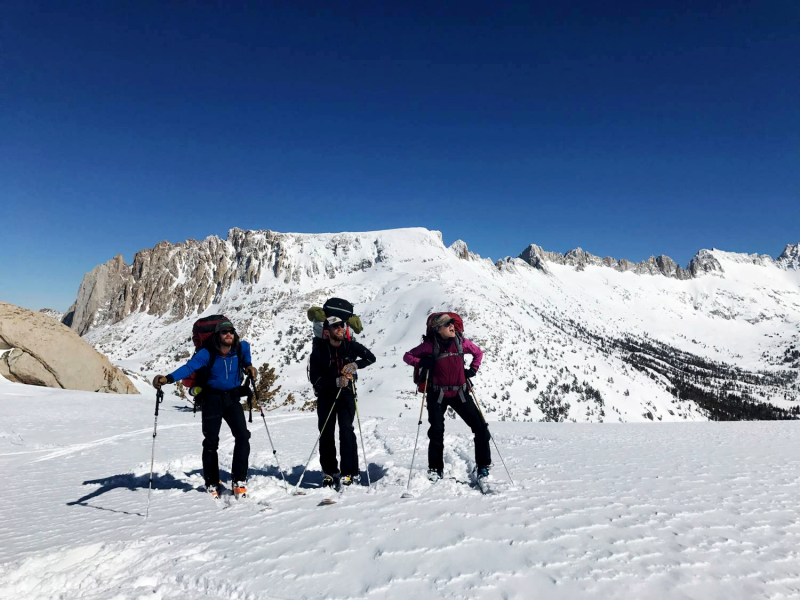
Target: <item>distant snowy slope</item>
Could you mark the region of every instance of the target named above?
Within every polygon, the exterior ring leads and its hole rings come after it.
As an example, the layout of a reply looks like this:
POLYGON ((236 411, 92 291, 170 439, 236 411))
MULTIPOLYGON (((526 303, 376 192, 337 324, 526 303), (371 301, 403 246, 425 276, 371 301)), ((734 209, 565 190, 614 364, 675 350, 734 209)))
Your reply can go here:
POLYGON ((455 310, 464 316, 467 335, 487 351, 475 384, 492 420, 659 421, 788 417, 798 413, 800 359, 792 358, 800 345, 800 272, 794 267, 795 246, 789 246, 779 259, 704 249, 680 272, 666 256, 636 264, 577 251, 561 255, 532 246, 519 257, 493 262, 471 253, 463 240, 445 248, 439 233, 417 228, 361 233, 291 234, 233 229, 225 242, 214 237, 175 245, 165 243, 139 253, 130 267, 117 258, 87 274, 69 320, 101 351, 139 378, 143 391, 152 375, 172 370, 185 360, 192 321, 200 314, 225 313, 252 344, 256 363, 267 362, 276 367, 283 394, 294 393, 298 407, 312 398, 305 374, 312 330, 304 314, 308 307, 336 295, 352 300, 366 327, 360 339, 378 355, 378 363, 360 373, 360 393, 374 415, 396 415, 415 408, 409 370, 401 355, 419 342, 426 316, 434 310, 455 310))

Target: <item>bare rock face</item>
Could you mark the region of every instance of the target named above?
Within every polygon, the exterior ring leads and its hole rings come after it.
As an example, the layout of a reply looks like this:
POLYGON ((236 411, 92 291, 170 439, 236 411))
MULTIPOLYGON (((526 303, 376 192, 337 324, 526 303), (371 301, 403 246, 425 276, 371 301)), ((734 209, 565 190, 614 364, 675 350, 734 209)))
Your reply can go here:
POLYGON ((693 278, 705 273, 718 272, 724 272, 722 266, 709 250, 700 250, 692 259, 687 268, 693 278))
POLYGON ((786 246, 782 254, 777 259, 777 264, 783 268, 800 270, 800 243, 794 245, 790 244, 786 246))
POLYGON ((582 271, 588 266, 599 266, 611 268, 621 272, 631 271, 637 274, 661 275, 672 278, 681 279, 688 279, 692 277, 691 273, 681 268, 669 256, 661 255, 636 263, 631 262, 624 258, 619 260, 612 257, 601 258, 578 248, 569 251, 564 254, 545 251, 539 245, 531 244, 518 257, 527 263, 542 272, 549 273, 546 263, 574 266, 577 271, 582 271))
MULTIPOLYGON (((213 235, 201 241, 189 240, 176 244, 165 241, 136 253, 130 266, 119 256, 87 273, 81 283, 77 298, 62 322, 81 335, 98 326, 116 323, 136 312, 177 320, 202 312, 212 304, 220 302, 237 284, 246 295, 257 284, 292 286, 310 278, 323 285, 340 274, 366 270, 404 250, 405 245, 396 245, 400 238, 407 238, 407 243, 425 247, 434 253, 444 250, 440 233, 414 228, 389 232, 317 234, 280 233, 267 230, 245 230, 233 227, 225 240, 213 235)), ((470 259, 477 256, 465 249, 470 259)))
POLYGON ((128 378, 71 329, 45 314, 0 302, 0 350, 12 350, 0 356, 0 375, 14 382, 58 388, 110 393, 139 393, 128 378))
POLYGON ((519 258, 536 269, 546 274, 550 274, 550 270, 547 268, 546 263, 547 259, 545 255, 545 251, 539 246, 535 244, 530 244, 519 256, 519 258))

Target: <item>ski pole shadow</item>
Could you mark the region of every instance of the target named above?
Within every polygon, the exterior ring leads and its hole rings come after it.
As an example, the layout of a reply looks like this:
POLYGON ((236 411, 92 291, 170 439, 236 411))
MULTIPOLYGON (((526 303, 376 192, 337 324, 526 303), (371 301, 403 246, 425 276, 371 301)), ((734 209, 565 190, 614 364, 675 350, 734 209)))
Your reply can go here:
MULTIPOLYGON (((131 473, 126 473, 98 479, 84 481, 82 485, 99 485, 99 488, 76 500, 66 503, 67 507, 78 505, 113 512, 143 516, 139 513, 134 513, 88 504, 88 501, 113 490, 122 488, 132 491, 149 488, 149 474, 138 476, 131 473)), ((174 489, 186 492, 196 489, 187 482, 177 479, 172 475, 168 473, 163 475, 154 475, 153 482, 153 489, 174 489)))

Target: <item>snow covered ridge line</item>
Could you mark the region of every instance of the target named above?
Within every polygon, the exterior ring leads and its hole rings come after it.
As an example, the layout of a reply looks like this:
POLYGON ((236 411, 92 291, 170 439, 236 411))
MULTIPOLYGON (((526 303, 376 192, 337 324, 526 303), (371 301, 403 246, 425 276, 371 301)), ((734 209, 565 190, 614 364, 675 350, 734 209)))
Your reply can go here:
MULTIPOLYGON (((97 325, 116 323, 135 312, 178 318, 201 313, 212 304, 217 304, 237 283, 244 286, 269 285, 267 277, 292 288, 325 286, 338 276, 371 269, 381 264, 436 260, 453 253, 461 259, 492 263, 469 251, 466 244, 459 239, 446 249, 440 232, 414 228, 358 233, 302 234, 232 228, 226 241, 212 235, 201 241, 191 240, 176 244, 165 241, 135 254, 132 265, 127 265, 120 254, 83 276, 76 300, 64 316, 63 322, 82 335, 97 325)), ((777 261, 768 256, 728 253, 715 250, 700 250, 685 269, 663 254, 638 263, 609 257, 601 258, 577 248, 564 254, 546 251, 532 243, 517 258, 545 273, 551 273, 548 264, 569 265, 582 272, 587 266, 604 266, 623 272, 664 276, 681 280, 690 279, 710 272, 721 274, 725 271, 719 259, 790 269, 800 269, 800 247, 800 243, 787 246, 777 261)), ((517 259, 508 257, 493 264, 500 271, 517 259)))
MULTIPOLYGON (((631 271, 637 274, 661 275, 682 280, 694 278, 709 272, 725 272, 715 254, 724 254, 726 258, 735 262, 763 266, 772 265, 785 269, 800 269, 800 244, 787 245, 778 259, 774 260, 769 255, 730 253, 717 250, 700 250, 691 260, 685 269, 681 267, 666 255, 652 256, 644 261, 633 263, 624 258, 619 260, 612 257, 599 257, 586 252, 579 247, 563 254, 545 251, 539 246, 532 244, 518 257, 532 266, 544 272, 549 272, 545 262, 574 266, 578 270, 584 270, 588 265, 607 267, 623 272, 631 271)), ((504 261, 497 261, 499 266, 504 261)))

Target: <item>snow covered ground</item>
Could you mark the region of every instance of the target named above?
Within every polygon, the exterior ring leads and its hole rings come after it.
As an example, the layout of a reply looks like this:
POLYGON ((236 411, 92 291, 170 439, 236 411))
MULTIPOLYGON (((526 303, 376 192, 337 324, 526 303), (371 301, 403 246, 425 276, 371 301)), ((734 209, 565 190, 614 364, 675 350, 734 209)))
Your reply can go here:
MULTIPOLYGON (((362 426, 374 489, 350 488, 335 506, 317 506, 324 497, 318 461, 313 460, 303 486, 308 495, 296 497, 284 493, 261 420, 252 423, 251 504, 232 502, 223 510, 197 488, 201 483, 200 420, 170 395, 161 408, 156 446, 155 481, 149 519, 145 519, 155 396, 125 397, 37 388, 0 381, 0 465, 7 478, 0 530, 0 598, 193 599, 244 598, 790 598, 800 597, 800 455, 800 430, 795 422, 608 424, 492 423, 491 427, 517 485, 509 485, 496 454, 493 475, 499 493, 485 497, 463 482, 473 462, 469 431, 459 420, 447 421, 446 480, 432 487, 418 470, 411 483, 416 497, 402 500, 419 413, 405 410, 402 417, 373 416, 368 401, 362 401, 362 426), (270 502, 273 510, 263 510, 259 502, 270 502)), ((270 429, 290 484, 296 482, 316 438, 315 417, 306 413, 268 414, 270 429)), ((233 441, 223 426, 221 461, 227 473, 233 441)), ((417 466, 424 467, 427 442, 423 428, 417 466)))

